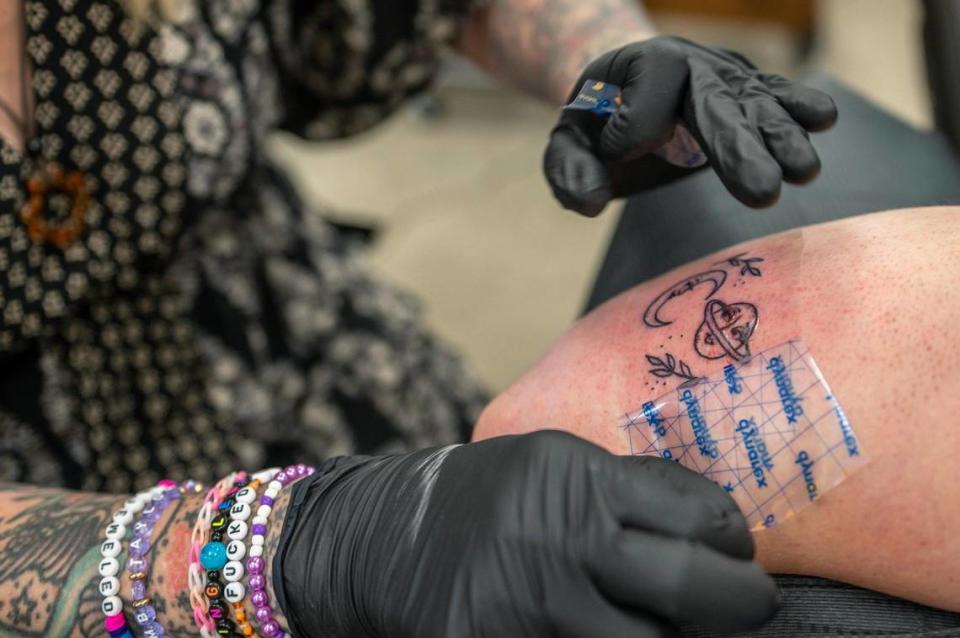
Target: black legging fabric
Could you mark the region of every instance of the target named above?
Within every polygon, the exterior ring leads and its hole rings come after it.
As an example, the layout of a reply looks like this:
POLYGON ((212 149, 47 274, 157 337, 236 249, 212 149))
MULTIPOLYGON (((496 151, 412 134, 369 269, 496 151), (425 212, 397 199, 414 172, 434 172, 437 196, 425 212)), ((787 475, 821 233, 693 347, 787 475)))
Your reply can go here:
MULTIPOLYGON (((812 135, 823 164, 822 174, 812 183, 801 187, 785 186, 777 205, 760 211, 744 207, 727 193, 713 172, 706 170, 631 198, 625 207, 588 302, 586 311, 627 289, 671 269, 737 243, 794 228, 876 211, 921 206, 960 204, 960 162, 942 135, 913 129, 839 83, 825 77, 812 77, 807 83, 833 95, 841 115, 836 126, 828 132, 812 135)), ((896 638, 960 637, 960 615, 936 610, 882 594, 818 578, 777 576, 783 595, 783 607, 777 617, 763 629, 743 635, 755 638, 850 636, 896 638)), ((685 628, 683 638, 705 638, 711 634, 694 628, 685 628)))

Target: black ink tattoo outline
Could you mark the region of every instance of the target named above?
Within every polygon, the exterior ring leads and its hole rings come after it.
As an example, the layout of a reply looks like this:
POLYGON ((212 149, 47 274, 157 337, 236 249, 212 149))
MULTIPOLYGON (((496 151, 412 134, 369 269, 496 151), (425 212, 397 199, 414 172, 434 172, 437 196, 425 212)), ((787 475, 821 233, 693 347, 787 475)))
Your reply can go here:
MULTIPOLYGON (((704 298, 705 303, 703 319, 693 337, 694 349, 700 357, 709 360, 727 357, 739 362, 748 361, 751 355, 750 340, 759 321, 759 312, 755 304, 739 301, 728 304, 713 297, 727 282, 728 275, 725 270, 711 269, 691 275, 669 287, 652 300, 643 313, 643 323, 650 328, 661 328, 671 325, 672 321, 663 319, 659 314, 671 300, 684 295, 705 284, 710 287, 704 298), (718 317, 724 319, 723 325, 718 321, 718 317)), ((647 371, 655 377, 662 378, 676 376, 686 380, 683 385, 688 385, 700 381, 685 362, 679 362, 668 352, 665 359, 646 354, 647 361, 653 366, 647 371)), ((749 252, 742 252, 720 261, 716 265, 725 264, 740 269, 740 276, 762 277, 762 271, 756 264, 763 262, 765 258, 758 256, 749 256, 749 252)))
POLYGON ((728 274, 722 270, 708 270, 688 277, 670 287, 655 298, 644 311, 643 320, 648 327, 655 328, 664 327, 670 325, 672 321, 665 321, 659 317, 660 310, 670 301, 691 291, 698 286, 705 283, 713 284, 710 292, 705 296, 704 300, 710 299, 724 284, 728 274))
POLYGON ((717 263, 718 265, 725 263, 735 267, 740 266, 740 274, 743 276, 750 275, 756 277, 762 277, 762 273, 760 269, 752 264, 763 262, 765 258, 759 257, 743 257, 750 252, 743 252, 717 263))

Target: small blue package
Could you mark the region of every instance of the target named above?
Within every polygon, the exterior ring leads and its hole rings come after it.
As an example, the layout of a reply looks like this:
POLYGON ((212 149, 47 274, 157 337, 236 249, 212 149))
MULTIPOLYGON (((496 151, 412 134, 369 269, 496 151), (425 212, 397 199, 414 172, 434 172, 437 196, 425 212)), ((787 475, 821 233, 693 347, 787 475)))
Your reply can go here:
POLYGON ((575 99, 563 108, 565 109, 590 111, 601 116, 608 116, 617 111, 622 102, 620 86, 600 81, 587 79, 575 99))

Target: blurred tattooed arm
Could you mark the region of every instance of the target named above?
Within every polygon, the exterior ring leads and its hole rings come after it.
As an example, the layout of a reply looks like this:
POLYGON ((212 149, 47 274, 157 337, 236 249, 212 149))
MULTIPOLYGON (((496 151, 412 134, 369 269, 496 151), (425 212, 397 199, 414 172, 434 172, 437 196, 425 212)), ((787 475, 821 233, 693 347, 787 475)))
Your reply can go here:
MULTIPOLYGON (((98 637, 104 635, 98 567, 105 526, 128 496, 94 494, 34 487, 30 485, 2 483, 0 487, 0 637, 98 637)), ((187 587, 187 558, 192 528, 203 497, 198 495, 181 498, 168 507, 153 531, 149 560, 148 593, 168 636, 178 638, 196 635, 187 587)), ((286 512, 287 498, 279 498, 273 511, 266 539, 268 547, 275 547, 286 512)), ((127 606, 131 599, 130 580, 122 576, 121 596, 127 606)))
POLYGON ((565 101, 576 79, 588 63, 606 51, 654 36, 656 32, 638 0, 489 0, 466 28, 459 45, 459 50, 493 75, 551 102, 560 103, 565 101))

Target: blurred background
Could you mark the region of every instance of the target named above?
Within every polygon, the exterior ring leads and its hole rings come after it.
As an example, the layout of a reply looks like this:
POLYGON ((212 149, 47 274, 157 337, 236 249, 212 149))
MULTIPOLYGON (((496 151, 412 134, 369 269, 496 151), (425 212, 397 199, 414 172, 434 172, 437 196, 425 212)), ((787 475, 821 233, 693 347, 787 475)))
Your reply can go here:
MULTIPOLYGON (((585 219, 561 209, 552 198, 541 173, 541 154, 558 111, 497 85, 458 59, 450 58, 433 94, 416 100, 386 124, 366 136, 324 145, 306 144, 286 135, 277 135, 270 149, 278 162, 287 167, 303 193, 341 222, 376 228, 376 237, 366 254, 372 271, 421 297, 430 326, 460 352, 474 371, 495 391, 508 384, 535 360, 579 315, 619 214, 620 205, 610 206, 599 219, 585 219)), ((822 71, 844 82, 916 127, 929 128, 933 122, 922 41, 923 6, 916 0, 657 0, 646 3, 660 31, 738 50, 763 69, 797 77, 822 71)))

